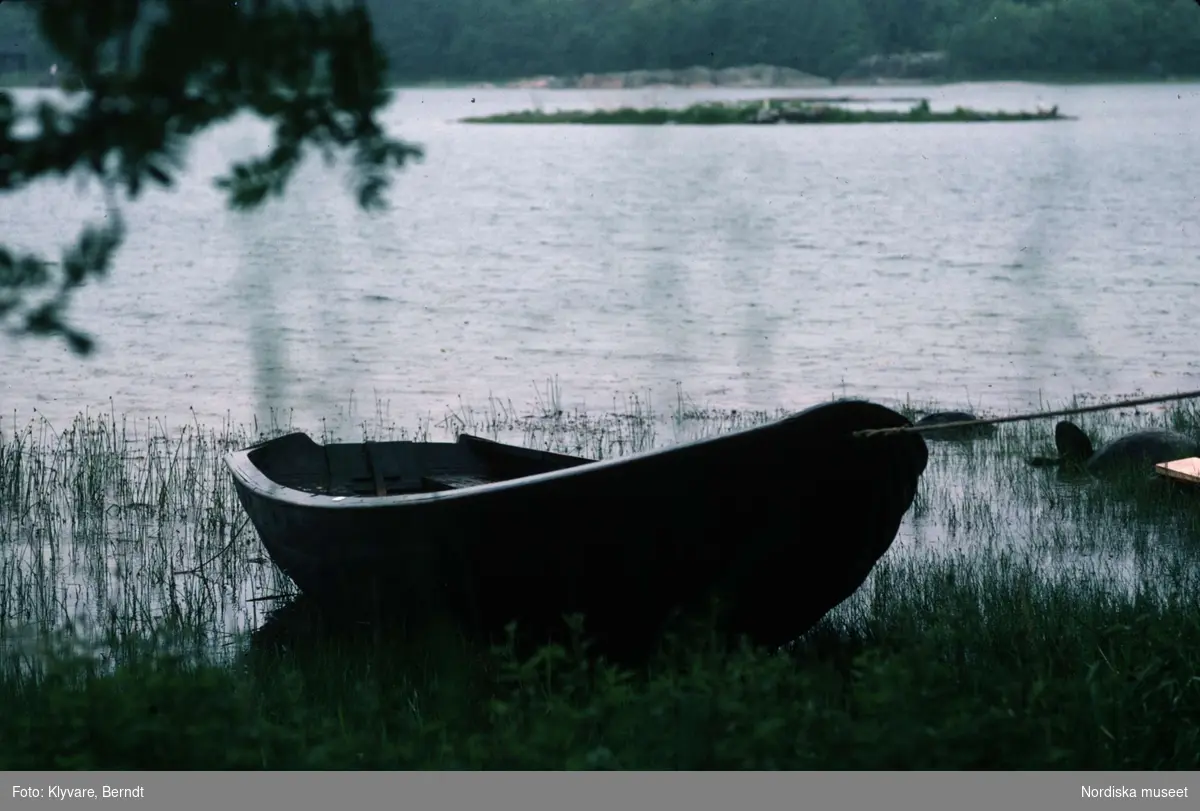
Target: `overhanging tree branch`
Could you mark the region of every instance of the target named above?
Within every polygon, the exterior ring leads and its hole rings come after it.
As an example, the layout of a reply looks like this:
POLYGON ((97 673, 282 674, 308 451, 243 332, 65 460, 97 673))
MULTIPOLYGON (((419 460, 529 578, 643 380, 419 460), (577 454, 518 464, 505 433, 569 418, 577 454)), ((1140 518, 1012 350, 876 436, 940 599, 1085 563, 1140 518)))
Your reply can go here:
POLYGON ((55 266, 34 255, 19 255, 0 246, 0 322, 11 335, 55 335, 65 338, 73 350, 84 355, 94 347, 90 338, 64 322, 72 292, 91 278, 103 277, 124 236, 118 194, 135 201, 148 182, 170 188, 190 137, 247 109, 274 124, 274 144, 267 154, 236 164, 217 183, 234 209, 249 210, 282 193, 310 147, 315 147, 329 162, 350 151, 351 182, 358 204, 367 210, 381 208, 394 169, 423 156, 419 146, 387 137, 376 117, 392 98, 386 86, 386 60, 374 37, 370 17, 362 3, 314 7, 278 0, 38 0, 36 8, 38 27, 70 79, 85 89, 82 105, 44 101, 22 108, 10 93, 0 92, 0 192, 16 192, 42 178, 82 174, 99 180, 108 193, 109 213, 105 225, 87 227, 55 266), (22 127, 34 124, 33 135, 18 134, 22 127))

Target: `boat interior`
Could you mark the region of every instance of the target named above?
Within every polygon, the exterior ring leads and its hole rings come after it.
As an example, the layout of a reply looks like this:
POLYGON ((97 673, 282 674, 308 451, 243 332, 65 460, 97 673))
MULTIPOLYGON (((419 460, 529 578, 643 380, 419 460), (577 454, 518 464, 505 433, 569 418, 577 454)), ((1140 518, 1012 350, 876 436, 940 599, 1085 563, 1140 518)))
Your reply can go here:
POLYGON ((383 496, 439 492, 510 480, 591 463, 590 459, 519 447, 464 434, 455 442, 421 442, 407 441, 319 444, 303 433, 294 433, 267 442, 250 451, 248 457, 252 464, 268 478, 280 485, 303 492, 337 496, 383 496))

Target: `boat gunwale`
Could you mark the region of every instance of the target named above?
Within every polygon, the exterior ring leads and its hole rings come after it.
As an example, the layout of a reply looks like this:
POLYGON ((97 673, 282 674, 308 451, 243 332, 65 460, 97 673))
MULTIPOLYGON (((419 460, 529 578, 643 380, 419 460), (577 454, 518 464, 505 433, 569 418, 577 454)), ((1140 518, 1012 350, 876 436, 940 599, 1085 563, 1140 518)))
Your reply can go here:
MULTIPOLYGON (((250 454, 282 437, 266 440, 227 454, 226 464, 236 481, 255 494, 275 502, 308 509, 347 510, 415 506, 465 499, 576 476, 584 476, 594 471, 634 464, 649 458, 664 456, 697 446, 729 444, 756 435, 773 433, 794 422, 804 422, 803 417, 830 406, 857 402, 885 409, 904 419, 903 415, 887 406, 864 400, 841 400, 814 405, 776 420, 720 435, 702 438, 624 456, 592 461, 571 467, 455 489, 420 493, 401 493, 379 496, 371 495, 337 496, 309 492, 286 486, 270 478, 250 460, 250 454)), ((304 432, 298 431, 317 447, 326 447, 304 432)))
POLYGON ((235 479, 252 491, 277 503, 284 503, 311 509, 362 509, 412 505, 446 501, 528 484, 557 477, 562 474, 625 460, 629 457, 608 460, 599 460, 568 468, 498 481, 439 491, 388 494, 383 496, 371 495, 337 496, 309 492, 281 484, 270 478, 250 460, 249 454, 263 446, 263 442, 245 449, 227 454, 226 462, 235 479))

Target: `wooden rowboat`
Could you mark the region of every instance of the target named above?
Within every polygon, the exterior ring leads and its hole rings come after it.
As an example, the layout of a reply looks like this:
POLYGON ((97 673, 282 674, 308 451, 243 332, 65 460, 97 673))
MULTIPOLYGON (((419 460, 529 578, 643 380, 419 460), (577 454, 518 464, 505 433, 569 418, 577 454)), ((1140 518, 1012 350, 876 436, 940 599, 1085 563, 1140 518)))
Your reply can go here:
POLYGON ((272 560, 306 593, 333 607, 398 608, 412 616, 449 613, 465 626, 493 634, 515 619, 519 628, 544 636, 564 628, 563 614, 583 613, 587 635, 619 656, 652 646, 670 615, 719 597, 727 632, 767 645, 783 644, 800 635, 859 588, 894 539, 927 463, 927 445, 916 432, 853 437, 853 431, 910 425, 902 414, 870 402, 846 400, 819 405, 768 425, 603 462, 518 447, 463 434, 456 442, 391 442, 319 445, 303 433, 288 434, 230 454, 227 461, 238 495, 272 560))

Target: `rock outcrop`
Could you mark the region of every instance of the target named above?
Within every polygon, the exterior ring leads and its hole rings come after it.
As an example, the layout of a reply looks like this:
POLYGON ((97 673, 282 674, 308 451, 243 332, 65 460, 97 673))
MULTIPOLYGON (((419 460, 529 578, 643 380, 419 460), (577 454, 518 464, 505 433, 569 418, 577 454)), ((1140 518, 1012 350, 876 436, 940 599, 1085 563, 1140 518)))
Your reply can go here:
POLYGON ((949 66, 948 56, 944 51, 895 54, 879 54, 864 58, 838 77, 838 83, 861 81, 927 81, 945 76, 949 66))
POLYGON ((642 70, 560 77, 547 76, 528 78, 500 84, 497 86, 515 88, 580 89, 633 89, 649 87, 678 87, 701 88, 718 87, 741 88, 768 88, 824 87, 831 84, 830 80, 790 68, 767 65, 746 66, 715 69, 698 66, 677 70, 642 70))

